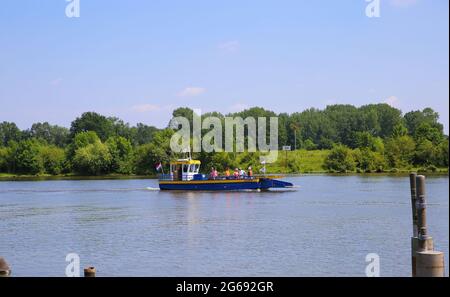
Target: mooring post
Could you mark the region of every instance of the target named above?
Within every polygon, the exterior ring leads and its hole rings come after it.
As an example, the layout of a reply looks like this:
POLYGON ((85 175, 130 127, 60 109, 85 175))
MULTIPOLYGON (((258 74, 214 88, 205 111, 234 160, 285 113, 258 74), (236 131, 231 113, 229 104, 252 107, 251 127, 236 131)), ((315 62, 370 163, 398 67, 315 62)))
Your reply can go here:
POLYGON ((11 269, 7 262, 6 261, 3 257, 0 257, 0 277, 9 277, 11 274, 11 269))
POLYGON ((434 251, 433 248, 433 239, 428 235, 427 224, 426 199, 425 192, 425 176, 420 175, 416 177, 416 205, 417 215, 418 239, 415 247, 413 242, 413 249, 415 248, 415 267, 413 270, 413 274, 418 277, 444 277, 444 256, 442 252, 434 251))
POLYGON ((417 218, 418 240, 418 246, 417 251, 423 251, 432 250, 433 248, 432 238, 428 235, 427 224, 426 202, 425 189, 425 176, 420 175, 416 177, 416 204, 417 218), (430 246, 430 240, 431 242, 431 249, 430 246))
POLYGON ((417 173, 411 173, 410 176, 410 187, 411 197, 412 213, 413 233, 413 237, 418 237, 418 224, 417 220, 418 220, 416 205, 416 181, 417 173))
POLYGON ((416 197, 416 181, 417 173, 410 173, 410 187, 411 199, 412 215, 413 231, 413 235, 411 238, 411 258, 412 272, 412 276, 415 277, 416 275, 416 254, 418 246, 418 229, 417 220, 416 197))
POLYGON ((95 267, 88 267, 84 269, 84 277, 95 277, 96 275, 96 271, 95 267))

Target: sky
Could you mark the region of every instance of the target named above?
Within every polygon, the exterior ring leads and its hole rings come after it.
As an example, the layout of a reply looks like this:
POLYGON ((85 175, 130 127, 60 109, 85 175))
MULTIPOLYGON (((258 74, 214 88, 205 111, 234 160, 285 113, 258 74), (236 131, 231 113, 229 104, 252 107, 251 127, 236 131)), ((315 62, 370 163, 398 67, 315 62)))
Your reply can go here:
POLYGON ((109 116, 116 116, 131 124, 139 122, 160 127, 166 126, 174 108, 184 106, 200 109, 204 112, 217 111, 225 114, 258 105, 277 112, 297 112, 311 107, 323 108, 331 104, 352 104, 357 106, 385 102, 406 112, 430 107, 439 112, 447 134, 449 129, 449 0, 380 0, 379 18, 366 16, 367 0, 155 0, 80 0, 80 17, 66 17, 67 0, 2 0, 0 6, 0 121, 13 121, 23 130, 37 122, 47 122, 69 127, 72 120, 89 110, 109 116))

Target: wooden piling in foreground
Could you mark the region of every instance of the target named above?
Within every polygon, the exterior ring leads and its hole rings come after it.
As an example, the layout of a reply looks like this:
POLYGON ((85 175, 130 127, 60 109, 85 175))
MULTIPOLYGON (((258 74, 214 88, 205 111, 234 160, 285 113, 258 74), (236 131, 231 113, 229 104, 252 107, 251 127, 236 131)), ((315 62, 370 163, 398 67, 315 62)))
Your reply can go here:
POLYGON ((417 220, 416 197, 416 181, 417 173, 410 173, 410 187, 411 199, 412 213, 413 235, 411 238, 411 256, 412 276, 415 277, 416 275, 416 254, 418 246, 418 231, 417 220))
POLYGON ((11 269, 7 262, 6 261, 3 257, 0 257, 0 277, 9 277, 11 274, 11 269))
POLYGON ((417 220, 418 220, 417 214, 416 203, 416 181, 417 173, 411 173, 410 176, 410 187, 411 197, 412 213, 413 233, 413 237, 418 237, 418 224, 417 220))
POLYGON ((95 267, 88 267, 84 269, 84 277, 95 277, 96 275, 96 271, 95 267))
MULTIPOLYGON (((442 252, 434 251, 434 245, 432 237, 428 235, 427 224, 426 199, 425 190, 425 176, 421 175, 415 176, 416 196, 415 203, 413 203, 413 223, 414 224, 415 211, 417 213, 417 236, 413 236, 411 240, 412 264, 412 273, 413 277, 442 277, 445 275, 444 268, 444 255, 442 252)), ((411 188, 411 195, 413 194, 414 181, 412 181, 414 174, 410 174, 411 188)), ((412 203, 415 198, 411 197, 412 203)), ((416 232, 415 228, 413 232, 416 232)))
POLYGON ((417 215, 418 221, 417 219, 418 232, 419 244, 418 251, 427 251, 426 245, 426 241, 429 237, 427 227, 427 221, 426 216, 427 218, 426 208, 425 185, 425 176, 421 175, 416 177, 416 197, 417 195, 416 202, 417 215))

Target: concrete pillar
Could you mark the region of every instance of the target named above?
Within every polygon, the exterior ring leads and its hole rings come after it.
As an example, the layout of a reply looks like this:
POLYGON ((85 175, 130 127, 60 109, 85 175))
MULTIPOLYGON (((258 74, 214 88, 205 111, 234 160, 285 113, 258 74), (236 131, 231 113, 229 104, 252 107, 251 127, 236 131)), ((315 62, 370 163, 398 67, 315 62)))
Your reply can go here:
POLYGON ((445 273, 444 255, 443 252, 435 251, 424 251, 416 253, 416 277, 444 277, 445 273))
MULTIPOLYGON (((419 247, 419 238, 417 237, 411 237, 411 248, 412 268, 412 276, 415 277, 416 275, 416 270, 417 260, 416 255, 418 251, 419 247)), ((428 251, 432 251, 434 248, 434 243, 432 238, 430 236, 426 241, 426 248, 428 251)))

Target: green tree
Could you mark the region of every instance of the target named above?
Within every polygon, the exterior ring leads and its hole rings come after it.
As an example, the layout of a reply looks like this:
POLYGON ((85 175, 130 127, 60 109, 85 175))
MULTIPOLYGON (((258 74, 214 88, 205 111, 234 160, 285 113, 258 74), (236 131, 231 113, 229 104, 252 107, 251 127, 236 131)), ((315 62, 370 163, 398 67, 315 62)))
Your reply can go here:
POLYGON ((0 147, 0 172, 8 172, 9 170, 10 151, 7 147, 0 147))
POLYGON ((303 142, 302 147, 303 148, 307 150, 313 150, 317 149, 317 147, 311 139, 307 139, 303 142))
POLYGON ((41 139, 45 140, 48 144, 55 145, 59 147, 64 147, 68 143, 69 137, 69 129, 55 125, 51 125, 47 122, 42 123, 37 123, 33 124, 30 130, 26 131, 27 136, 33 138, 41 139))
POLYGON ((132 172, 132 159, 133 155, 132 146, 130 142, 126 138, 119 136, 115 136, 109 138, 106 143, 110 153, 111 157, 111 164, 110 171, 115 173, 128 174, 132 172))
POLYGON ((414 156, 414 163, 418 165, 423 165, 425 166, 432 165, 437 156, 437 153, 436 146, 429 140, 426 139, 421 141, 421 142, 417 144, 414 156))
POLYGON ((60 174, 63 170, 65 161, 66 161, 65 156, 65 151, 59 147, 53 146, 42 146, 39 155, 44 169, 46 173, 54 175, 60 174))
POLYGON ((155 173, 155 164, 161 162, 166 165, 172 160, 177 156, 175 155, 171 149, 170 144, 170 140, 174 132, 172 129, 165 129, 155 133, 151 143, 142 145, 137 147, 135 151, 134 164, 135 169, 136 173, 141 174, 151 174, 155 173))
POLYGON ((78 134, 82 132, 94 131, 102 141, 106 141, 110 137, 115 135, 115 123, 114 119, 108 118, 97 113, 93 112, 87 112, 82 114, 82 116, 73 121, 71 125, 70 132, 71 137, 74 138, 78 134))
POLYGON ((366 148, 374 152, 384 152, 384 145, 383 140, 379 137, 375 137, 370 133, 366 131, 362 132, 356 132, 355 135, 355 147, 358 148, 366 148))
POLYGON ((443 130, 443 125, 438 122, 439 118, 439 114, 430 108, 426 108, 421 111, 413 111, 406 113, 404 117, 405 123, 410 135, 416 135, 416 130, 422 123, 426 123, 442 132, 443 130))
POLYGON ((14 148, 12 152, 14 172, 21 174, 37 174, 43 172, 44 169, 42 161, 40 157, 41 143, 33 139, 27 139, 19 142, 14 148))
POLYGON ((436 158, 435 163, 437 166, 444 167, 449 167, 449 142, 448 138, 446 139, 440 143, 437 149, 437 160, 436 158))
POLYGON ((75 155, 73 159, 73 167, 76 172, 80 174, 97 175, 109 173, 109 169, 111 165, 112 158, 107 146, 100 141, 83 147, 76 150, 75 155))
POLYGON ((412 137, 406 135, 401 137, 390 138, 386 141, 385 150, 386 158, 390 167, 397 168, 401 168, 407 166, 413 162, 416 143, 412 137))
POLYGON ((337 145, 330 151, 329 155, 325 158, 324 168, 330 171, 333 171, 343 173, 354 170, 356 165, 352 152, 349 148, 343 145, 337 145))
POLYGON ((152 126, 148 126, 144 124, 140 123, 139 122, 136 126, 132 128, 132 141, 134 145, 141 145, 145 144, 150 143, 153 138, 153 136, 158 130, 158 129, 152 126))
POLYGON ((364 172, 383 172, 387 167, 386 161, 383 155, 380 153, 372 150, 367 147, 362 148, 358 148, 353 151, 353 156, 356 163, 356 167, 364 172))
POLYGON ((421 142, 425 140, 427 140, 431 142, 435 145, 437 145, 443 141, 444 140, 444 136, 442 132, 438 128, 434 127, 429 123, 425 122, 421 122, 415 130, 414 137, 415 138, 417 142, 421 142))
POLYGON ((100 141, 100 139, 94 131, 89 131, 85 132, 81 132, 75 135, 74 139, 73 140, 70 144, 67 149, 68 159, 70 159, 71 160, 74 156, 77 149, 85 147, 90 144, 94 144, 100 141))
POLYGON ((22 138, 22 133, 15 123, 6 122, 2 122, 1 124, 0 122, 0 146, 7 146, 10 141, 14 141, 19 142, 22 138))

